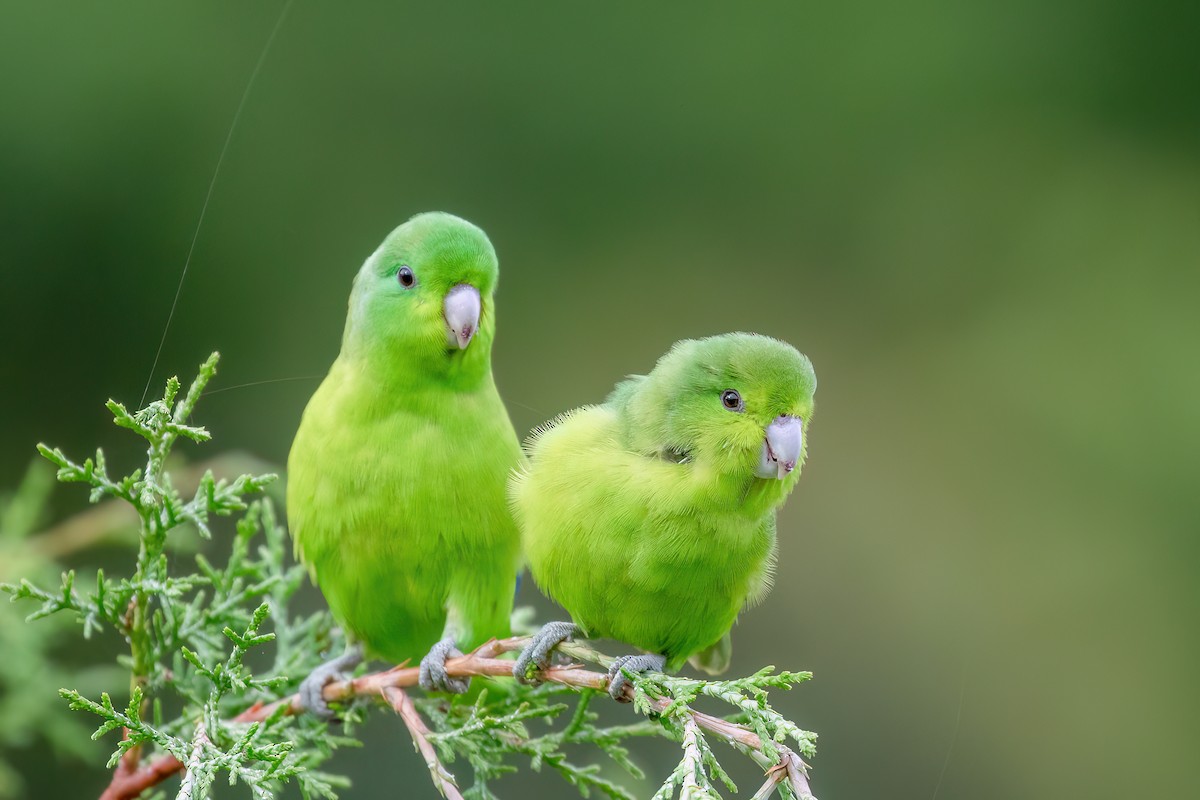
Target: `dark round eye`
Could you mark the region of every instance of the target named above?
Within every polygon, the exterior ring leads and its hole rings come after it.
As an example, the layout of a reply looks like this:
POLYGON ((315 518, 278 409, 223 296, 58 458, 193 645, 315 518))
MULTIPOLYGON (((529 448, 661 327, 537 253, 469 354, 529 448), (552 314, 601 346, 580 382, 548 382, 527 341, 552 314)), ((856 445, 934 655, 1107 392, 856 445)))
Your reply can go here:
POLYGON ((415 277, 411 269, 407 265, 400 268, 398 275, 398 279, 401 285, 405 288, 412 288, 416 282, 415 277))
POLYGON ((740 395, 736 390, 728 389, 721 393, 722 402, 725 408, 735 411, 742 411, 744 407, 742 399, 740 395))

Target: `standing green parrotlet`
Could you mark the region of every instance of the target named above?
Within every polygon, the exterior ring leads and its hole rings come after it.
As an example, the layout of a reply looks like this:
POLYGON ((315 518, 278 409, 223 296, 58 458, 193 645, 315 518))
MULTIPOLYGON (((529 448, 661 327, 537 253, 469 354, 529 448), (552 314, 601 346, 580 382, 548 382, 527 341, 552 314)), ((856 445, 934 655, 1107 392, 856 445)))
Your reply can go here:
POLYGON ((513 674, 526 681, 533 667, 545 669, 554 646, 576 634, 618 639, 650 654, 620 657, 610 671, 609 693, 621 700, 628 671, 677 670, 686 660, 711 673, 726 668, 731 654, 730 630, 740 611, 769 591, 776 553, 776 511, 796 485, 805 454, 805 433, 813 412, 816 380, 810 361, 788 344, 760 335, 738 333, 676 343, 647 376, 636 376, 618 385, 604 404, 570 411, 534 434, 527 443, 528 463, 510 482, 510 494, 531 572, 539 587, 568 611, 574 623, 548 623, 517 661, 513 674))
POLYGON ((305 410, 288 459, 288 521, 299 557, 309 568, 335 616, 356 646, 311 674, 300 689, 304 705, 318 714, 330 715, 320 693, 324 684, 370 655, 396 662, 420 658, 423 688, 465 692, 468 682, 447 677, 444 660, 494 637, 508 636, 516 576, 520 567, 519 536, 507 506, 505 480, 522 459, 518 440, 494 383, 491 368, 498 266, 494 249, 482 229, 447 213, 418 214, 393 231, 366 261, 354 281, 340 354, 305 410))

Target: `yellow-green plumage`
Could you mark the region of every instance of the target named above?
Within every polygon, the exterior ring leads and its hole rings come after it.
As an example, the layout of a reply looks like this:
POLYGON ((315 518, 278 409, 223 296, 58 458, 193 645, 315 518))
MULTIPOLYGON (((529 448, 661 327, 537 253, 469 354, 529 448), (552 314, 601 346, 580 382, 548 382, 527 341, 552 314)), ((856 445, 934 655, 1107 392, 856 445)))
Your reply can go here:
POLYGON ((811 417, 816 380, 809 360, 781 341, 750 334, 731 334, 677 344, 648 375, 622 382, 604 404, 567 413, 532 436, 527 444, 528 464, 509 485, 530 571, 540 588, 562 605, 588 636, 613 638, 665 657, 667 669, 675 669, 693 655, 707 668, 721 668, 729 653, 727 635, 741 609, 768 591, 775 555, 775 513, 797 482, 804 453, 799 444, 792 470, 767 479, 755 473, 765 452, 764 431, 778 419, 806 426, 811 417), (721 398, 734 389, 743 408, 728 408, 721 398))
POLYGON ((490 353, 495 328, 493 296, 499 274, 495 254, 482 230, 449 214, 422 214, 396 229, 362 267, 354 283, 341 353, 306 408, 288 460, 288 517, 296 548, 344 629, 371 654, 393 661, 420 658, 448 632, 462 649, 507 634, 515 580, 520 563, 518 534, 505 503, 505 479, 521 458, 518 441, 491 376, 490 353), (478 323, 463 347, 447 332, 448 295, 461 285, 478 289, 478 323), (403 285, 405 267, 411 274, 412 286, 403 285))

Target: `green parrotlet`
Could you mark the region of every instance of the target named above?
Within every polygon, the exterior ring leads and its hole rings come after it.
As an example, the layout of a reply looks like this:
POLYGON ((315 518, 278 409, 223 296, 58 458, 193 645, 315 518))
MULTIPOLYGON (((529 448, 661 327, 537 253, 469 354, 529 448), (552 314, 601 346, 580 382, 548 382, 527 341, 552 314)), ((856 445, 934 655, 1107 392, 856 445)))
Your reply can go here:
POLYGON ((688 661, 710 673, 725 669, 731 656, 730 630, 741 610, 763 597, 770 587, 776 556, 776 512, 797 484, 805 456, 806 433, 814 410, 815 375, 809 360, 788 344, 761 335, 738 333, 678 342, 646 376, 635 376, 619 384, 603 404, 572 410, 535 432, 526 444, 528 462, 510 481, 510 495, 530 570, 538 586, 568 611, 573 621, 547 624, 518 660, 513 672, 519 680, 529 679, 531 668, 545 669, 554 646, 576 634, 617 639, 646 653, 619 658, 610 671, 609 693, 622 700, 626 671, 676 670, 688 661))
POLYGON ((305 409, 288 458, 287 516, 296 549, 355 647, 312 673, 301 687, 302 702, 317 714, 330 715, 320 693, 323 685, 368 655, 394 662, 421 658, 421 685, 427 689, 465 692, 468 682, 447 677, 444 660, 494 637, 506 637, 520 564, 519 535, 507 506, 505 480, 522 459, 519 442, 493 380, 491 365, 498 263, 492 244, 480 228, 448 213, 423 213, 396 228, 362 266, 354 280, 340 354, 305 409))

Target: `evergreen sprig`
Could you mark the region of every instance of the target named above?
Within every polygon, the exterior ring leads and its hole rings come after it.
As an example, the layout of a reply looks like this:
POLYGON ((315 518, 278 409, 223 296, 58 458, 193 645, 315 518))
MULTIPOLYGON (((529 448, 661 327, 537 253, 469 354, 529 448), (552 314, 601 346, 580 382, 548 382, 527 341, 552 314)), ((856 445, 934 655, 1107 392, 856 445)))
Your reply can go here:
MULTIPOLYGON (((21 750, 39 741, 49 745, 61 763, 93 757, 86 725, 59 700, 57 689, 70 681, 83 690, 96 693, 109 686, 119 685, 121 674, 117 667, 95 666, 79 668, 62 657, 70 651, 80 630, 72 619, 43 607, 51 616, 41 617, 38 625, 27 625, 18 605, 0 604, 0 649, 5 665, 0 671, 0 800, 14 800, 24 795, 25 787, 18 765, 27 761, 21 750)), ((0 496, 0 581, 15 581, 19 575, 38 582, 51 582, 63 572, 48 554, 45 539, 30 537, 44 521, 47 500, 54 484, 53 473, 42 463, 33 463, 14 493, 0 496)), ((49 591, 39 602, 56 605, 62 594, 49 591)), ((27 591, 37 588, 30 581, 27 591)))
MULTIPOLYGON (((810 757, 815 755, 816 734, 800 728, 771 707, 768 701, 768 689, 788 689, 812 678, 809 672, 776 672, 774 667, 765 667, 752 675, 728 680, 702 680, 656 673, 623 672, 629 680, 634 710, 658 721, 664 734, 681 744, 681 759, 652 800, 672 800, 678 787, 680 800, 720 797, 714 778, 730 791, 737 793, 737 788, 710 746, 693 705, 700 697, 710 697, 732 706, 736 711, 720 720, 735 723, 742 729, 753 733, 753 737, 726 737, 727 742, 777 778, 776 788, 783 797, 803 799, 810 796, 803 762, 783 743, 790 739, 799 753, 810 757), (789 765, 800 772, 800 776, 790 776, 776 768, 789 765)), ((559 648, 575 658, 609 668, 614 660, 581 643, 571 643, 559 648)))
POLYGON ((637 779, 643 778, 643 772, 630 758, 622 740, 635 736, 655 735, 658 731, 649 723, 604 728, 594 725, 598 715, 588 709, 595 692, 591 690, 578 691, 562 685, 546 684, 536 688, 514 685, 492 694, 484 690, 473 705, 455 704, 448 706, 429 699, 417 704, 431 721, 435 732, 428 736, 447 765, 463 757, 474 773, 474 783, 463 796, 477 800, 492 800, 496 798, 488 782, 518 769, 510 763, 510 756, 524 756, 535 772, 547 768, 556 772, 585 797, 595 790, 606 796, 620 800, 635 800, 629 790, 603 776, 599 764, 578 765, 569 759, 563 748, 568 745, 592 745, 637 779), (576 697, 574 710, 563 728, 534 735, 529 723, 554 721, 571 707, 561 700, 576 697))
POLYGON ((26 579, 6 588, 14 599, 41 603, 28 617, 30 621, 65 612, 78 618, 85 636, 108 630, 123 636, 129 651, 119 659, 131 676, 127 705, 116 705, 108 691, 95 700, 74 689, 60 690, 72 709, 92 713, 102 720, 92 738, 122 733, 107 765, 131 774, 146 760, 169 755, 188 766, 178 797, 208 798, 212 782, 220 772, 249 787, 254 798, 273 798, 282 784, 295 779, 305 796, 332 798, 345 780, 318 770, 334 748, 351 740, 329 736, 325 726, 315 720, 280 713, 249 723, 235 721, 239 711, 290 692, 333 642, 334 634, 327 613, 294 618, 287 611, 292 597, 304 581, 304 568, 287 562, 286 534, 268 500, 259 497, 275 475, 242 475, 233 480, 217 480, 210 470, 201 477, 194 492, 185 498, 176 488, 166 467, 176 441, 208 442, 210 432, 189 422, 199 397, 216 372, 217 354, 213 353, 183 396, 178 378, 168 379, 162 398, 133 413, 114 400, 106 403, 117 425, 141 436, 147 444, 145 465, 120 478, 112 478, 103 451, 78 463, 56 448, 38 445, 39 453, 58 467, 59 482, 86 484, 92 503, 112 499, 131 505, 138 518, 138 551, 131 575, 114 577, 98 570, 92 591, 81 590, 75 571, 64 572, 57 588, 43 588, 26 579), (213 538, 215 520, 237 515, 226 562, 220 568, 199 553, 190 572, 173 572, 167 546, 173 538, 190 534, 205 540, 213 538), (261 652, 268 667, 260 673, 248 666, 251 655, 261 652))

